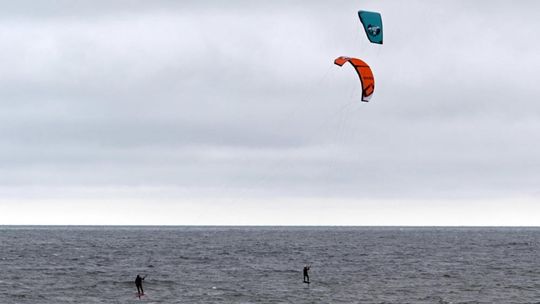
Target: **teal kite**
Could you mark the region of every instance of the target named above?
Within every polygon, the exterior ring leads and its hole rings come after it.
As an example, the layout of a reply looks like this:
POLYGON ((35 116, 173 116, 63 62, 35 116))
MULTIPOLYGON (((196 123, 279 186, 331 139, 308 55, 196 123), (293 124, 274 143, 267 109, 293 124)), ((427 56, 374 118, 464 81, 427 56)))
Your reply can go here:
POLYGON ((367 36, 370 42, 379 44, 383 44, 383 32, 382 19, 380 13, 360 10, 358 13, 359 18, 363 25, 367 36))

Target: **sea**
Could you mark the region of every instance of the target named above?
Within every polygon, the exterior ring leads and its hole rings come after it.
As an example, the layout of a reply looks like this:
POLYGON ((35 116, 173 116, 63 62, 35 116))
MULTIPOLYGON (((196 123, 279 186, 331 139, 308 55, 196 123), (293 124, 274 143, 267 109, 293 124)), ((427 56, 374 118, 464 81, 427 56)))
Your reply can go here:
POLYGON ((461 228, 397 227, 122 227, 0 226, 0 303, 13 304, 22 303, 58 304, 65 303, 455 303, 540 303, 540 228, 461 228), (144 296, 138 298, 134 281, 137 274, 144 276, 144 296), (303 283, 303 268, 310 264, 310 284, 303 283))

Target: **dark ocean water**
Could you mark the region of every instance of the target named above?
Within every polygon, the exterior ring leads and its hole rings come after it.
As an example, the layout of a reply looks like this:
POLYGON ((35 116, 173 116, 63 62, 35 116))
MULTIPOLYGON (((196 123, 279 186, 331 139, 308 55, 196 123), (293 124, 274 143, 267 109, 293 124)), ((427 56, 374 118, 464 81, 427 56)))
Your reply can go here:
POLYGON ((0 303, 278 303, 540 303, 540 229, 522 228, 335 228, 321 227, 305 228, 283 227, 264 228, 188 227, 0 227, 0 303), (137 273, 147 275, 144 286, 147 296, 138 299, 133 281, 137 273), (302 283, 302 266, 308 263, 312 265, 310 286, 302 283))

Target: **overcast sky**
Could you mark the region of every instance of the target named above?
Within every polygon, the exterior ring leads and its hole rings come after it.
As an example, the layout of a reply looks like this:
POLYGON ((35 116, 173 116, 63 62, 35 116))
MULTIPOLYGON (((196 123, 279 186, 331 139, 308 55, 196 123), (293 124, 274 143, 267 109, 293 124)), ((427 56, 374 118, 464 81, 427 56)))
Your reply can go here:
POLYGON ((540 35, 539 2, 531 1, 86 1, 0 1, 0 224, 272 224, 325 225, 540 225, 540 35), (372 67, 376 83, 374 96, 368 104, 361 101, 359 80, 351 66, 336 67, 332 60, 341 55, 361 58, 372 67), (384 45, 369 44, 356 14, 359 9, 381 12, 384 25, 384 45))

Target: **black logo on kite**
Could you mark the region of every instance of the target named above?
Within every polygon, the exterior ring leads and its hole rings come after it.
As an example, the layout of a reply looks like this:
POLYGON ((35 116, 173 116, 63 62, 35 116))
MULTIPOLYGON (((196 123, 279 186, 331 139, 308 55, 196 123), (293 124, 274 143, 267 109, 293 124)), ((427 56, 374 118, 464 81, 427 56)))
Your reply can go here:
POLYGON ((374 26, 370 24, 369 24, 367 28, 367 32, 372 36, 376 36, 381 33, 381 28, 378 26, 374 26))

